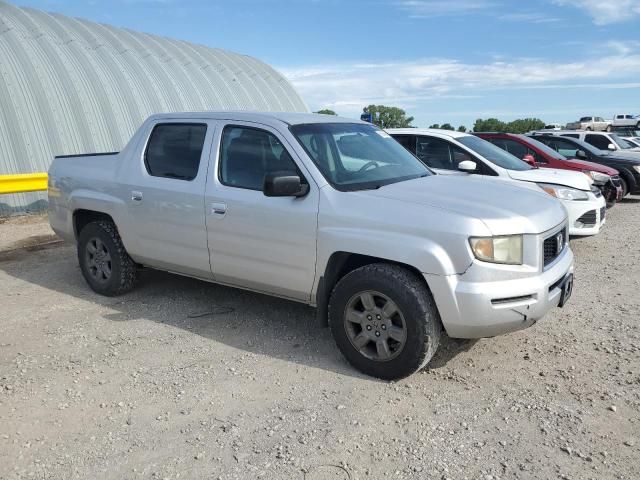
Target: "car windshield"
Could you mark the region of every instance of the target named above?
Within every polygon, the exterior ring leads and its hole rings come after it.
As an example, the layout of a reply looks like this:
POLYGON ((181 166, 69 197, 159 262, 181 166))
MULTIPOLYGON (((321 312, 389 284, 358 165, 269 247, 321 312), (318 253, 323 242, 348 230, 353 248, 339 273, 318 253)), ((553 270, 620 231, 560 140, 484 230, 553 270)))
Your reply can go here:
POLYGON ((550 147, 543 143, 533 139, 529 137, 523 136, 526 140, 528 144, 529 143, 534 147, 541 151, 546 155, 553 158, 560 160, 567 160, 567 157, 566 157, 550 147))
POLYGON ((372 125, 344 123, 317 123, 291 126, 291 131, 329 183, 335 188, 342 191, 373 189, 389 184, 434 174, 429 169, 388 134, 372 125))
POLYGON ((487 160, 500 167, 510 170, 515 170, 522 171, 532 169, 530 165, 491 143, 478 137, 469 135, 457 138, 460 143, 482 156, 487 160))
POLYGON ((616 134, 610 134, 611 139, 622 149, 629 149, 634 148, 634 146, 616 134))

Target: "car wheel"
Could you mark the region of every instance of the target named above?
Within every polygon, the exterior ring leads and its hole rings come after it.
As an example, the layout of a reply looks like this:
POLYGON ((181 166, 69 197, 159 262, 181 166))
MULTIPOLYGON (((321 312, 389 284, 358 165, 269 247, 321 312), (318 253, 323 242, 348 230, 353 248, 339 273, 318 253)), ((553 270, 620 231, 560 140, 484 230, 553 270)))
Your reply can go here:
POLYGON ((77 247, 78 258, 82 273, 89 286, 97 293, 107 296, 114 296, 122 294, 133 289, 138 278, 139 268, 127 253, 114 223, 109 221, 96 221, 88 224, 82 229, 79 235, 77 247))
POLYGON ((593 130, 590 128, 592 127, 588 127, 584 130, 589 131, 593 130))
POLYGON ((611 132, 612 130, 612 129, 611 125, 608 125, 606 129, 607 132, 611 132))
POLYGON ((403 378, 423 368, 433 356, 439 344, 442 328, 440 317, 431 294, 424 281, 411 271, 399 266, 388 264, 371 264, 355 270, 344 276, 333 289, 329 304, 329 324, 336 343, 344 356, 355 368, 368 375, 387 380, 403 378))
POLYGON ((629 189, 627 181, 621 176, 620 179, 623 192, 622 196, 624 197, 628 195, 629 193, 629 189))

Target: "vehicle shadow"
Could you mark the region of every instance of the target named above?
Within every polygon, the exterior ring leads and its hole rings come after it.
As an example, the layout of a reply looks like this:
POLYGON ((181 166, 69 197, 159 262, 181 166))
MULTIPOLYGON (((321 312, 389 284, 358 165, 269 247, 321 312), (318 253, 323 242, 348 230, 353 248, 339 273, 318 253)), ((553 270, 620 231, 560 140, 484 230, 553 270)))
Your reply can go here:
MULTIPOLYGON (((219 285, 151 269, 144 269, 138 287, 132 292, 123 296, 112 298, 100 296, 89 289, 82 276, 75 255, 75 248, 64 243, 38 250, 34 248, 0 259, 0 269, 12 277, 62 294, 98 304, 109 311, 101 316, 116 323, 144 319, 175 327, 234 348, 287 361, 332 371, 342 375, 371 380, 351 367, 341 355, 332 338, 329 329, 319 325, 314 309, 302 304, 265 295, 219 285)), ((432 369, 442 368, 458 354, 471 348, 474 343, 452 340, 444 335, 438 352, 427 368, 432 369)))

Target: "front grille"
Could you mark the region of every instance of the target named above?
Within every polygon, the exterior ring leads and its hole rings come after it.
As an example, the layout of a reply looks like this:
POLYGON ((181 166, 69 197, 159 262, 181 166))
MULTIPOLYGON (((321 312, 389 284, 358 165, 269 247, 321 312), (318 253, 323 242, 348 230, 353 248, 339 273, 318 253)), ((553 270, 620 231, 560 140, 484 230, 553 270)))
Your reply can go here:
POLYGON ((591 210, 580 217, 580 218, 576 221, 581 223, 585 226, 595 226, 597 221, 597 214, 596 210, 591 210))
POLYGON ((567 241, 567 231, 568 230, 564 229, 560 231, 549 237, 544 240, 543 244, 544 266, 546 267, 556 259, 564 249, 567 241))
POLYGON ((603 206, 600 210, 600 220, 602 223, 605 219, 606 215, 606 208, 604 207, 603 206))

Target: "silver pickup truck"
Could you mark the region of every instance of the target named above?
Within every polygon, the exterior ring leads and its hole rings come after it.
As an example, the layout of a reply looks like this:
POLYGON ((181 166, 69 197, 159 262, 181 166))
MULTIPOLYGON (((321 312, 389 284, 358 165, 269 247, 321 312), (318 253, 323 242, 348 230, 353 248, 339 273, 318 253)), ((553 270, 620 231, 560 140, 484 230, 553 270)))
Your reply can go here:
POLYGON ((119 295, 133 288, 142 266, 174 272, 208 281, 275 295, 317 307, 318 319, 329 324, 340 350, 355 367, 370 375, 387 379, 402 378, 425 366, 435 353, 443 330, 451 337, 474 338, 498 335, 531 326, 553 308, 564 304, 571 293, 573 281, 573 255, 568 244, 566 212, 561 203, 540 190, 523 188, 507 180, 436 175, 382 130, 368 123, 321 115, 235 112, 161 114, 149 118, 120 153, 55 157, 49 172, 49 215, 52 228, 63 238, 76 244, 81 271, 92 290, 104 295, 119 295))

